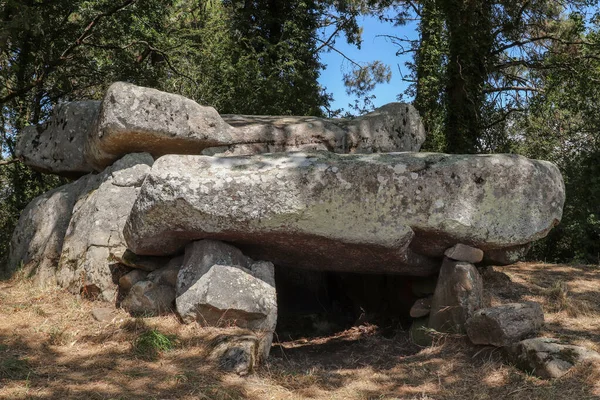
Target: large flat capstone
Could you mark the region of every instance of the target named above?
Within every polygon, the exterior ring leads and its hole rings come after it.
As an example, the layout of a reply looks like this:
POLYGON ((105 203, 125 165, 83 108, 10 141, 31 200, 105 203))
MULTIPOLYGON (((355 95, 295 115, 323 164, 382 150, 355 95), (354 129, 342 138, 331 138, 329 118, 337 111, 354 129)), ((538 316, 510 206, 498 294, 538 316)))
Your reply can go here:
POLYGON ((321 150, 344 154, 351 153, 370 153, 404 151, 418 151, 425 140, 426 134, 418 112, 412 105, 403 103, 389 103, 365 115, 355 118, 340 118, 328 119, 315 117, 281 116, 222 115, 223 119, 253 143, 234 145, 219 149, 207 149, 208 156, 214 153, 221 155, 251 155, 264 153, 321 150))
POLYGON ((530 160, 516 155, 453 155, 426 153, 402 153, 354 155, 290 153, 240 157, 165 156, 156 161, 145 181, 124 229, 127 246, 139 255, 165 255, 177 253, 190 241, 207 238, 232 242, 252 258, 273 261, 276 265, 328 270, 400 273, 407 275, 430 275, 439 269, 439 260, 446 249, 457 243, 467 244, 485 251, 512 247, 541 238, 561 219, 564 200, 564 185, 558 169, 550 162, 530 160))

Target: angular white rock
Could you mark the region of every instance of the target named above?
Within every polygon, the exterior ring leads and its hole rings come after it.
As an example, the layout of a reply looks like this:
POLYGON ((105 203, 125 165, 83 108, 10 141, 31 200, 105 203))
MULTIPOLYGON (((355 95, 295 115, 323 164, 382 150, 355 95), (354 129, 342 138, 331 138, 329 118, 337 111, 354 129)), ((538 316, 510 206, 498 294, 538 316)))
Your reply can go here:
POLYGON ((275 288, 263 281, 252 275, 251 271, 237 267, 221 265, 213 265, 205 274, 182 293, 178 293, 176 300, 177 310, 184 322, 196 321, 203 325, 224 327, 232 325, 255 330, 273 332, 275 328, 277 319, 277 305, 275 288))

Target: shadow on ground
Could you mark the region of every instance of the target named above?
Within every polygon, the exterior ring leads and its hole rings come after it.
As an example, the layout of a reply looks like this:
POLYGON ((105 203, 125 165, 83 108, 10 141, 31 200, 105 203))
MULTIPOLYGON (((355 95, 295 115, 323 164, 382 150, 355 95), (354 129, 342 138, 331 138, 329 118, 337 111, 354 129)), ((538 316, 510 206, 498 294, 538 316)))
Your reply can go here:
MULTIPOLYGON (((584 366, 555 381, 544 381, 523 373, 501 362, 500 350, 492 348, 470 346, 463 337, 441 337, 434 346, 423 348, 412 344, 406 332, 399 330, 394 338, 385 338, 372 326, 355 327, 332 336, 277 343, 273 346, 269 362, 247 378, 219 372, 206 360, 204 333, 198 327, 180 325, 174 317, 134 319, 121 312, 111 323, 99 323, 91 317, 90 310, 98 304, 75 300, 69 293, 58 291, 44 292, 26 288, 22 283, 2 282, 0 286, 0 399, 251 399, 421 399, 600 399, 600 371, 592 366, 584 366), (151 359, 140 356, 133 351, 133 342, 140 333, 151 328, 178 336, 175 349, 151 359)), ((599 295, 593 288, 600 288, 600 269, 581 266, 547 266, 536 264, 520 264, 484 273, 490 296, 497 301, 518 301, 536 299, 555 311, 547 313, 547 324, 543 334, 600 344, 600 330, 590 330, 592 322, 600 320, 600 301, 593 302, 599 295), (566 286, 566 303, 554 295, 566 286), (569 304, 587 308, 579 315, 569 308, 569 304)))

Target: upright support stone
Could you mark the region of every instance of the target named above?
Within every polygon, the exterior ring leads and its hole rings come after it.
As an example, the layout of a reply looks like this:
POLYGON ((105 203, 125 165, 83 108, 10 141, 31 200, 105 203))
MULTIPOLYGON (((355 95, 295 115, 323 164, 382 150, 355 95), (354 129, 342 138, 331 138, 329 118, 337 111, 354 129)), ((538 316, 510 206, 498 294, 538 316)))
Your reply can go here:
POLYGON ((479 309, 483 307, 483 281, 477 270, 472 264, 450 260, 446 258, 443 263, 440 271, 436 289, 432 299, 429 323, 429 327, 440 332, 459 333, 465 333, 465 322, 479 309))
POLYGON ((146 153, 128 154, 100 174, 92 176, 85 190, 86 196, 82 196, 75 205, 68 228, 65 234, 59 265, 56 276, 58 285, 76 293, 83 292, 106 301, 113 301, 116 296, 117 286, 114 280, 119 278, 120 264, 111 254, 116 254, 121 258, 126 249, 123 237, 123 226, 139 193, 141 185, 153 162, 152 157, 146 153))

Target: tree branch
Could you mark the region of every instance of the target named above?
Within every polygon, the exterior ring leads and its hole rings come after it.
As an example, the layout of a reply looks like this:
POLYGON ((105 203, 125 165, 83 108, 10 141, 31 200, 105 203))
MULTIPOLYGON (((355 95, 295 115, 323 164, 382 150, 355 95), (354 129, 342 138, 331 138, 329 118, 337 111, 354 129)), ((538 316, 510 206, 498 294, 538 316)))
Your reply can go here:
POLYGON ((0 166, 10 165, 11 164, 23 162, 23 160, 19 158, 14 158, 16 159, 6 160, 0 160, 0 166))
POLYGON ((494 88, 484 89, 483 92, 485 94, 507 91, 518 91, 539 92, 543 94, 544 90, 539 88, 527 86, 506 86, 504 87, 494 88))
POLYGON ((330 44, 327 43, 321 39, 315 37, 316 40, 322 43, 331 50, 337 53, 343 57, 345 59, 354 65, 360 68, 364 68, 359 63, 353 60, 347 56, 342 52, 330 44))

